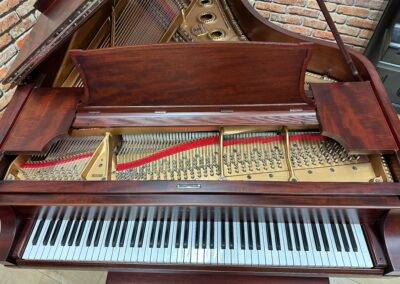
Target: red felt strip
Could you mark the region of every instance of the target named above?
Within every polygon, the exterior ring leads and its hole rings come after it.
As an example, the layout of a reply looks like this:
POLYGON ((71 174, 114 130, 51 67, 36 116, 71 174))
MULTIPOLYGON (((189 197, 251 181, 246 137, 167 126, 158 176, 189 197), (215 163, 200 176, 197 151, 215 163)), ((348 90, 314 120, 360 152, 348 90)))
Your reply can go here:
POLYGON ((41 162, 35 163, 31 163, 27 162, 22 165, 21 168, 26 169, 35 169, 39 168, 52 167, 63 164, 91 157, 94 154, 92 153, 85 153, 87 154, 82 154, 71 157, 65 159, 53 161, 41 162))
MULTIPOLYGON (((175 154, 186 151, 201 147, 207 146, 219 143, 219 136, 215 136, 213 137, 205 138, 193 141, 188 142, 165 149, 144 158, 133 161, 132 162, 117 164, 116 169, 118 171, 122 171, 138 167, 175 154)), ((266 144, 270 143, 284 140, 284 135, 276 135, 278 136, 266 137, 256 137, 237 139, 228 140, 224 141, 224 146, 238 145, 259 143, 266 144)), ((316 142, 320 142, 326 140, 327 138, 321 135, 317 134, 301 134, 297 135, 290 136, 290 142, 303 141, 316 142)))

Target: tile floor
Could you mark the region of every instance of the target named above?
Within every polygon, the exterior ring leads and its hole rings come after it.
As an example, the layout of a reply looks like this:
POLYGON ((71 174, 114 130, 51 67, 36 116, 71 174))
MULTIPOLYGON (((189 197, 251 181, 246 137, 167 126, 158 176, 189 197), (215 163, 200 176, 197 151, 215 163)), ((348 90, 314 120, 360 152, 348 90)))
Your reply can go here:
MULTIPOLYGON (((53 270, 18 269, 8 268, 0 265, 0 284, 60 284, 103 284, 106 280, 107 272, 99 271, 53 270)), ((400 278, 383 279, 361 278, 331 278, 330 284, 373 284, 377 283, 382 284, 400 284, 400 278)))

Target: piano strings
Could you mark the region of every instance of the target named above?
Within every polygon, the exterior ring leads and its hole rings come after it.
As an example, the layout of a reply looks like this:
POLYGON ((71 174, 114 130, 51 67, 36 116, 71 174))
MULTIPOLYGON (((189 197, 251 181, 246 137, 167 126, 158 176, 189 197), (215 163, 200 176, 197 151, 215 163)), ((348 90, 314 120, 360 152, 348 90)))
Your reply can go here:
POLYGON ((331 181, 354 182, 392 182, 393 178, 383 156, 379 155, 350 155, 340 144, 313 131, 301 132, 283 130, 283 132, 271 131, 229 134, 221 132, 146 133, 80 137, 67 137, 58 141, 45 153, 31 157, 19 156, 8 170, 7 179, 37 180, 202 180, 294 181, 331 181))

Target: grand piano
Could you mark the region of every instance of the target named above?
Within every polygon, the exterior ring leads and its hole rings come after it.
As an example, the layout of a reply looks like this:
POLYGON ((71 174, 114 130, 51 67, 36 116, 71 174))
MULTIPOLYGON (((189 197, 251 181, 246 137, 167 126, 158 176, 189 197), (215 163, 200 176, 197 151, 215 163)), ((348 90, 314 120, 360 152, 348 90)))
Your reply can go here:
POLYGON ((373 64, 361 54, 345 47, 322 0, 317 0, 337 42, 332 43, 301 36, 279 27, 261 17, 246 0, 86 0, 43 0, 36 3, 41 15, 4 81, 19 86, 0 121, 0 258, 3 264, 12 267, 99 269, 110 271, 117 279, 121 272, 131 272, 131 279, 152 279, 156 282, 250 281, 280 280, 318 282, 322 278, 336 275, 395 276, 400 274, 400 162, 399 158, 400 124, 373 64))

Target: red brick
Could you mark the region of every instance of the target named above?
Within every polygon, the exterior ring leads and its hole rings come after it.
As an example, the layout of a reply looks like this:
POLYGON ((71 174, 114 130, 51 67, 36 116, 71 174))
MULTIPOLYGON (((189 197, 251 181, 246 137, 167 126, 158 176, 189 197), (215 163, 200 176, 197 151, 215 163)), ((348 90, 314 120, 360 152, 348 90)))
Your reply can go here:
POLYGON ((255 7, 256 9, 263 10, 269 10, 270 8, 270 3, 266 2, 263 2, 257 1, 255 7))
POLYGON ((380 0, 356 0, 356 6, 368 8, 379 10, 384 10, 386 6, 388 1, 380 0))
POLYGON ((8 14, 0 19, 0 34, 4 33, 6 31, 19 21, 19 18, 16 12, 12 12, 8 14))
POLYGON ((364 47, 368 44, 368 40, 363 39, 355 37, 344 35, 342 35, 342 37, 343 41, 347 44, 363 47, 364 47))
POLYGON ((21 17, 22 17, 28 14, 32 11, 34 10, 34 5, 36 1, 34 0, 29 0, 25 2, 24 1, 21 5, 20 4, 16 10, 17 14, 21 17))
MULTIPOLYGON (((307 7, 313 9, 320 10, 320 8, 316 0, 309 0, 307 7)), ((333 3, 325 2, 326 6, 329 12, 332 12, 336 10, 337 6, 337 4, 333 3)))
POLYGON ((349 19, 348 17, 347 23, 348 25, 361 28, 368 29, 374 29, 376 25, 376 22, 372 21, 372 20, 356 18, 350 17, 349 19))
POLYGON ((370 39, 372 36, 374 32, 371 30, 362 29, 359 35, 362 38, 366 39, 370 39))
POLYGON ((0 37, 0 50, 1 50, 7 46, 11 41, 11 38, 9 34, 7 33, 6 33, 1 36, 0 37))
POLYGON ((30 15, 30 16, 24 19, 10 30, 10 34, 13 38, 17 38, 31 27, 32 27, 36 20, 34 16, 35 15, 30 15))
MULTIPOLYGON (((325 1, 328 2, 340 4, 350 5, 354 5, 355 0, 329 0, 325 1)), ((370 0, 373 1, 375 0, 370 0)))
POLYGON ((19 50, 21 50, 21 49, 25 43, 28 37, 30 30, 26 32, 17 39, 15 43, 19 50))
POLYGON ((310 28, 305 27, 296 25, 285 25, 284 28, 293 32, 307 36, 310 36, 312 32, 312 29, 310 28))
POLYGON ((315 19, 304 18, 304 23, 303 21, 304 26, 320 30, 325 30, 327 26, 327 24, 326 22, 315 19))
POLYGON ((301 7, 293 6, 288 6, 288 13, 291 14, 300 15, 313 18, 318 18, 320 11, 315 10, 313 9, 309 9, 301 7))
POLYGON ((271 3, 269 8, 271 12, 284 13, 286 12, 286 7, 287 7, 286 5, 271 3))
POLYGON ((352 36, 358 36, 360 32, 360 29, 355 27, 351 27, 346 25, 338 25, 337 27, 340 34, 342 34, 352 36))
POLYGON ((342 14, 364 18, 366 18, 369 14, 369 10, 364 8, 355 7, 343 6, 338 6, 337 10, 336 11, 337 13, 342 14))
POLYGON ((8 12, 15 7, 22 1, 19 0, 4 0, 0 1, 0 15, 2 15, 8 12))
POLYGON ((318 38, 330 40, 334 40, 334 38, 331 32, 329 31, 324 31, 316 30, 313 32, 313 36, 318 38))
POLYGON ((304 6, 305 6, 306 2, 305 0, 273 0, 273 2, 281 4, 289 5, 304 6))
POLYGON ((284 23, 295 25, 301 25, 301 17, 294 15, 290 15, 284 14, 280 16, 278 21, 284 23))

